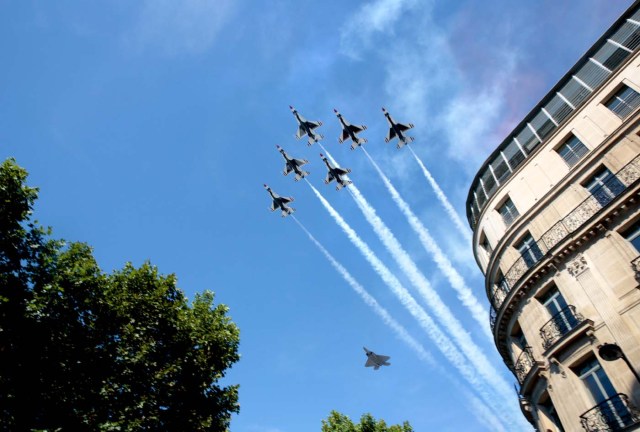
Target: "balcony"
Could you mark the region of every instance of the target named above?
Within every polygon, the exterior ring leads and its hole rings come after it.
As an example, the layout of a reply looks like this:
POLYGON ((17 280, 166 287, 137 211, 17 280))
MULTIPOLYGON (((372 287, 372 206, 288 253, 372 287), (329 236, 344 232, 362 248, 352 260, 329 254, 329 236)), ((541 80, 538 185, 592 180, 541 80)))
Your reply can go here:
POLYGON ((635 274, 635 278, 638 280, 640 280, 640 257, 638 257, 631 261, 631 266, 635 274))
POLYGON ((584 413, 580 417, 582 426, 586 432, 609 432, 631 430, 626 428, 631 426, 640 424, 640 411, 630 403, 627 395, 623 394, 618 394, 602 402, 584 413))
POLYGON ((575 311, 575 307, 573 305, 569 305, 555 315, 546 323, 540 328, 540 335, 543 341, 543 348, 546 350, 569 333, 585 320, 583 316, 575 311))
POLYGON ((514 370, 519 383, 522 385, 530 372, 536 364, 536 362, 531 351, 531 347, 527 346, 521 353, 518 358, 515 365, 514 370))
POLYGON ((505 274, 504 278, 509 287, 515 287, 528 270, 536 264, 554 247, 566 238, 584 226, 589 220, 612 202, 618 196, 624 192, 640 178, 640 155, 626 165, 583 201, 564 217, 543 234, 531 247, 535 249, 535 253, 523 254, 509 269, 505 274))

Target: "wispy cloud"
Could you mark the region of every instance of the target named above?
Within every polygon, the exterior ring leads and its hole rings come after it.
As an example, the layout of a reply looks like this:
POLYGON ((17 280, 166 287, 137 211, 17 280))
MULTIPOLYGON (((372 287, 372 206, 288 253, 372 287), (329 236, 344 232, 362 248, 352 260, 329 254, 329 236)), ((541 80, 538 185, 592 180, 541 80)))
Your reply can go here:
POLYGON ((360 58, 359 52, 363 49, 368 48, 372 42, 372 38, 376 33, 389 31, 402 14, 405 11, 412 8, 417 2, 416 0, 377 0, 373 2, 365 4, 358 9, 355 13, 346 23, 341 32, 341 49, 343 53, 353 58, 360 58))
POLYGON ((141 49, 157 49, 166 55, 189 54, 200 54, 212 46, 220 32, 233 15, 236 1, 232 0, 183 0, 179 1, 167 0, 145 0, 141 8, 140 14, 137 22, 128 38, 133 45, 141 49))

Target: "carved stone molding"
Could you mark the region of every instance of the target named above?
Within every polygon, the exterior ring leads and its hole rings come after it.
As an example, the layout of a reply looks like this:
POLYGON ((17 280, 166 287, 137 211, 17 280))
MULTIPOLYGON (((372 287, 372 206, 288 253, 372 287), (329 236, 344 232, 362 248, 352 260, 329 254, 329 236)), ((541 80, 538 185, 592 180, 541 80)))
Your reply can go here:
POLYGON ((585 271, 589 268, 587 262, 585 258, 582 254, 579 254, 573 261, 569 262, 566 266, 569 273, 575 278, 576 278, 585 271))
POLYGON ((549 360, 550 366, 550 371, 555 374, 559 374, 564 378, 566 378, 566 373, 563 367, 558 361, 558 360, 554 358, 550 358, 549 360))

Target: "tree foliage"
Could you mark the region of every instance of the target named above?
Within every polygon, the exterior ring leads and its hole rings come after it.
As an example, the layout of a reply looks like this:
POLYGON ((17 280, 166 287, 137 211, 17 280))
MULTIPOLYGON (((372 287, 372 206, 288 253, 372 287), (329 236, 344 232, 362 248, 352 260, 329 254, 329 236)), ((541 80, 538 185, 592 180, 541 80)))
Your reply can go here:
POLYGON ((239 331, 227 315, 228 309, 223 305, 214 305, 214 295, 210 291, 197 295, 191 304, 177 287, 175 275, 162 276, 149 262, 137 268, 129 264, 109 275, 101 271, 88 245, 81 243, 67 243, 50 238, 50 231, 30 219, 39 190, 26 186, 27 172, 10 159, 0 165, 0 423, 2 430, 57 430, 136 431, 140 430, 223 431, 228 428, 231 414, 239 411, 237 385, 223 387, 218 383, 229 367, 238 360, 239 331))
POLYGON ((401 425, 397 425, 387 426, 384 420, 376 420, 372 415, 367 413, 362 415, 359 423, 355 424, 349 417, 336 411, 332 411, 327 419, 322 421, 322 432, 413 432, 411 425, 406 421, 401 425))

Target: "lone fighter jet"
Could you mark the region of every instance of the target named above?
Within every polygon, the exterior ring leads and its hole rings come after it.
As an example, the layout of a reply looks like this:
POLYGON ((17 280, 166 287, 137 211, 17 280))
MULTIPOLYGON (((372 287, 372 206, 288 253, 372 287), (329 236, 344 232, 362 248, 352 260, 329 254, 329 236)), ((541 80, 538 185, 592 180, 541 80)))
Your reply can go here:
POLYGON ((367 360, 364 367, 374 367, 374 370, 378 370, 382 366, 388 366, 391 364, 387 361, 391 358, 388 356, 380 355, 373 353, 375 352, 370 351, 364 346, 363 348, 367 356, 367 360))
POLYGON ((325 185, 335 180, 339 184, 335 187, 338 191, 352 183, 352 181, 343 179, 342 175, 343 176, 351 172, 351 169, 345 169, 341 168, 333 167, 324 155, 320 154, 321 157, 328 169, 327 177, 324 181, 325 185))
POLYGON ((308 160, 304 159, 298 159, 290 158, 286 152, 279 145, 275 145, 284 158, 286 163, 285 167, 283 171, 283 175, 287 176, 290 172, 295 172, 296 175, 294 180, 298 181, 308 175, 309 175, 309 172, 301 170, 301 166, 308 163, 308 160))
POLYGON ((357 134, 368 128, 364 125, 352 125, 346 121, 340 113, 335 109, 334 110, 342 126, 342 132, 338 140, 341 143, 348 139, 352 139, 351 149, 353 150, 357 147, 367 142, 367 138, 361 138, 357 137, 357 134))
POLYGON ((315 142, 318 142, 325 137, 312 131, 323 124, 320 120, 315 122, 307 120, 299 114, 295 108, 291 106, 289 106, 296 119, 298 123, 298 130, 295 136, 297 140, 306 135, 308 136, 308 141, 307 145, 310 146, 315 142))
POLYGON ((272 190, 268 185, 264 184, 265 188, 271 196, 273 200, 272 205, 270 209, 272 212, 279 208, 282 212, 282 217, 286 217, 286 216, 295 212, 295 209, 287 206, 286 204, 295 200, 293 197, 281 197, 274 192, 272 190))
POLYGON ((388 122, 390 127, 389 132, 386 138, 385 137, 385 142, 388 142, 396 137, 399 139, 397 146, 398 150, 399 149, 410 142, 414 142, 414 138, 404 135, 403 131, 404 132, 414 127, 414 125, 410 123, 408 124, 396 123, 383 106, 382 110, 388 122))

